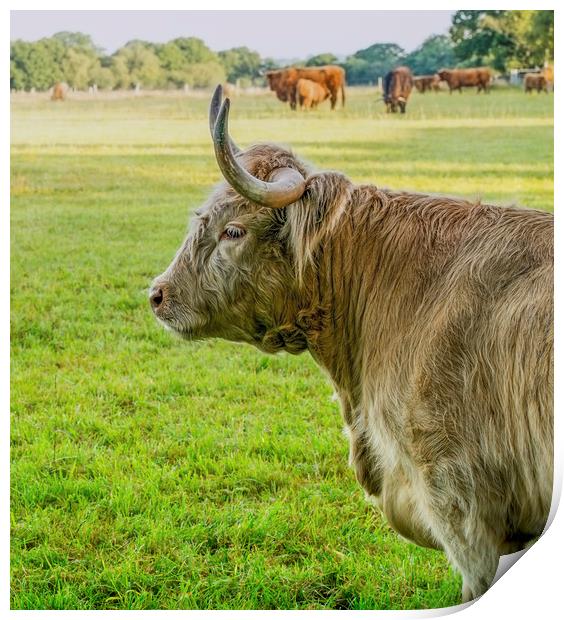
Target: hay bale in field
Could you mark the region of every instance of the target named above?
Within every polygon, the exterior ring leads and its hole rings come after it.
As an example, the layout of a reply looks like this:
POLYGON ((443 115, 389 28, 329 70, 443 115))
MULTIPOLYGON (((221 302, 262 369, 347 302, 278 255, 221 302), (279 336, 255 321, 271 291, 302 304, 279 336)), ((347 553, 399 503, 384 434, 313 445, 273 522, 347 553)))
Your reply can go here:
POLYGON ((64 83, 58 82, 54 86, 52 90, 51 99, 53 101, 64 101, 66 97, 66 93, 68 89, 64 83))
POLYGON ((223 93, 224 91, 226 97, 233 98, 238 94, 238 89, 237 85, 227 82, 223 84, 223 93))

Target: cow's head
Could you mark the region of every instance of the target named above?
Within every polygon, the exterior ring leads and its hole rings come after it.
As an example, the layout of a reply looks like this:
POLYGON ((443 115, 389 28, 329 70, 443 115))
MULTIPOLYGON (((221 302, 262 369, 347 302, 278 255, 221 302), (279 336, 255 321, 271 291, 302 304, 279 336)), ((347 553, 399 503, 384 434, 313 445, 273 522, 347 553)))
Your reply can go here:
POLYGON ((154 280, 150 294, 151 306, 156 317, 164 326, 188 339, 215 337, 252 343, 269 352, 281 349, 298 352, 306 348, 304 333, 307 329, 306 305, 311 303, 311 295, 302 295, 304 261, 313 254, 312 243, 324 219, 322 207, 312 208, 312 202, 319 203, 319 191, 348 186, 348 180, 336 173, 326 173, 335 179, 327 185, 324 174, 308 175, 308 169, 287 150, 275 145, 261 144, 240 152, 228 136, 229 98, 221 105, 221 87, 217 88, 210 109, 210 121, 217 162, 227 182, 218 186, 205 204, 196 211, 187 236, 167 270, 154 280), (304 325, 295 324, 302 318, 304 325))
POLYGON ((278 89, 280 81, 282 77, 281 71, 269 71, 265 74, 270 90, 275 91, 278 89))
POLYGON ((446 69, 440 69, 435 75, 439 76, 439 80, 444 81, 448 78, 451 72, 450 70, 446 69))
POLYGON ((288 88, 286 82, 286 72, 282 70, 275 71, 270 71, 266 73, 266 77, 270 90, 276 93, 278 99, 284 102, 287 102, 289 98, 288 88))

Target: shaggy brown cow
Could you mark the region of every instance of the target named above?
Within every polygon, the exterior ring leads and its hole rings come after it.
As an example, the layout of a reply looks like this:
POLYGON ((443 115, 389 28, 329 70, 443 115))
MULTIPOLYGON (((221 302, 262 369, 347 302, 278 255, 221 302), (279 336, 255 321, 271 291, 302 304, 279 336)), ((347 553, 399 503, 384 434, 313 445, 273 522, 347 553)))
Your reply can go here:
POLYGON ((360 482, 399 532, 416 543, 442 549, 463 577, 463 598, 468 601, 488 590, 501 555, 521 548, 542 533, 551 505, 553 458, 553 303, 553 216, 545 212, 510 207, 505 208, 459 199, 380 189, 372 185, 356 185, 338 172, 315 172, 283 147, 261 143, 242 152, 231 146, 228 131, 229 99, 220 107, 220 88, 212 99, 210 118, 217 161, 227 182, 217 187, 203 207, 197 210, 187 237, 167 270, 155 279, 149 298, 155 315, 167 328, 189 340, 214 337, 249 343, 268 353, 308 351, 328 373, 338 394, 350 440, 350 459, 360 482))
POLYGON ((487 93, 490 89, 492 74, 490 69, 486 67, 478 67, 480 68, 457 69, 441 69, 438 73, 440 80, 444 81, 448 84, 450 95, 452 91, 458 89, 461 94, 463 87, 470 87, 477 86, 478 93, 482 90, 487 93))
POLYGON ((296 89, 297 95, 297 100, 300 106, 305 109, 316 108, 318 104, 326 100, 330 94, 326 86, 320 84, 307 79, 302 78, 298 80, 296 89))
POLYGON ((53 101, 63 101, 65 98, 65 89, 62 83, 58 82, 54 85, 51 97, 52 102, 53 101))
POLYGON ((317 67, 292 67, 275 71, 266 72, 266 76, 270 89, 275 92, 280 100, 285 102, 289 102, 292 109, 296 109, 297 99, 297 92, 296 94, 297 83, 300 78, 309 79, 326 87, 330 94, 331 105, 331 109, 335 108, 337 101, 338 93, 341 92, 342 105, 345 106, 345 71, 340 67, 332 65, 317 67))
POLYGON ((291 93, 293 87, 293 78, 298 79, 295 70, 285 69, 283 70, 269 71, 265 73, 270 90, 274 91, 280 101, 286 102, 290 102, 291 107, 295 109, 295 99, 292 106, 291 93))
POLYGON ((387 112, 397 112, 398 106, 401 112, 405 114, 407 102, 413 86, 413 77, 411 71, 408 67, 401 66, 387 73, 384 78, 383 89, 383 99, 386 105, 387 112))
POLYGON ((540 73, 527 73, 524 77, 524 87, 525 93, 529 93, 535 90, 540 93, 542 89, 548 94, 548 86, 547 81, 544 75, 540 73))
POLYGON ((440 89, 440 79, 438 74, 431 75, 417 76, 413 78, 413 82, 415 87, 420 93, 424 93, 429 90, 432 90, 436 92, 440 89))

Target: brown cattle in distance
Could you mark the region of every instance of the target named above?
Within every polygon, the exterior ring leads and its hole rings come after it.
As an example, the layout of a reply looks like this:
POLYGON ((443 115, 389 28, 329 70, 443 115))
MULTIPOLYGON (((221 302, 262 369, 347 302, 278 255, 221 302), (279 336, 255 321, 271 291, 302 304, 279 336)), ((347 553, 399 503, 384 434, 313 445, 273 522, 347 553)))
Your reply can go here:
POLYGON ((297 83, 297 101, 301 108, 309 109, 316 108, 318 104, 326 100, 330 94, 327 87, 311 80, 303 78, 300 78, 297 83))
POLYGON ((542 73, 527 73, 524 77, 524 87, 525 93, 529 93, 535 90, 539 93, 543 90, 548 94, 548 85, 547 81, 545 77, 542 73))
POLYGON ((329 92, 331 103, 331 109, 336 108, 337 98, 340 91, 342 104, 345 105, 345 72, 343 68, 333 65, 327 65, 318 67, 291 67, 274 71, 267 72, 266 76, 270 89, 276 93, 278 99, 285 102, 289 102, 292 109, 296 109, 297 99, 297 94, 296 92, 298 80, 302 78, 311 80, 327 88, 329 92))
POLYGON ((215 337, 254 345, 263 352, 308 352, 330 377, 339 399, 350 443, 350 461, 363 488, 399 533, 420 545, 441 549, 462 576, 465 602, 483 594, 492 582, 501 556, 525 548, 543 532, 550 511, 553 487, 553 325, 554 217, 547 212, 355 184, 340 172, 315 170, 280 145, 262 143, 239 151, 228 133, 229 99, 222 102, 219 87, 212 100, 209 119, 217 162, 226 182, 219 185, 196 213, 189 232, 168 268, 154 280, 150 293, 151 309, 160 323, 188 341, 215 337))
POLYGON ((405 113, 407 102, 413 86, 413 78, 411 70, 407 67, 401 66, 389 72, 384 76, 383 87, 383 99, 386 105, 387 112, 396 113, 399 106, 401 113, 405 113))
POLYGON ((291 100, 291 92, 294 87, 295 90, 294 81, 295 79, 296 84, 298 79, 296 70, 292 67, 287 69, 276 70, 266 72, 266 77, 270 90, 275 92, 279 100, 285 102, 290 102, 291 107, 294 108, 296 104, 295 97, 293 103, 291 100))
POLYGON ((58 82, 54 85, 51 97, 52 102, 53 101, 64 101, 65 97, 65 89, 63 84, 59 82, 58 82))
POLYGON ((487 93, 489 91, 492 78, 492 71, 487 67, 480 67, 478 68, 456 69, 442 69, 437 73, 440 79, 448 84, 450 95, 454 89, 462 93, 462 87, 470 87, 477 86, 478 93, 482 90, 487 93))
POLYGON ((427 92, 428 90, 432 90, 436 92, 440 89, 440 78, 437 73, 433 75, 414 76, 413 81, 414 85, 418 92, 423 93, 427 92))

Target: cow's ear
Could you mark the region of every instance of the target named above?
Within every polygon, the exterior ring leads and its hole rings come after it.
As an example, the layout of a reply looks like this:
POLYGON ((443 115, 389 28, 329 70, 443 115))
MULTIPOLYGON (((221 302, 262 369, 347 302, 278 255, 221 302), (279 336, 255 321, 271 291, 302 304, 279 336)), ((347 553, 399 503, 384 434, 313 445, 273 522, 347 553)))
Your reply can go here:
POLYGON ((318 222, 329 223, 326 219, 327 217, 331 220, 349 198, 352 185, 345 175, 337 172, 322 172, 313 174, 306 179, 306 187, 302 199, 311 212, 317 214, 314 219, 318 222))
POLYGON ((306 188, 300 200, 287 207, 287 213, 286 232, 294 255, 298 278, 301 280, 307 264, 314 260, 315 254, 321 240, 333 230, 344 212, 349 201, 353 185, 343 174, 335 172, 323 172, 311 175, 306 180, 306 188))

